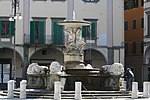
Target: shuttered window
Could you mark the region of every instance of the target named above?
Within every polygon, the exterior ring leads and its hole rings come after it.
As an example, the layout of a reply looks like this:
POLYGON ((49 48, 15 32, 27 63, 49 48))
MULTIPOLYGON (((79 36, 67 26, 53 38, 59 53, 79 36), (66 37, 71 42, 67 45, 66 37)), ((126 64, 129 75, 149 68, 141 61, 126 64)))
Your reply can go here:
POLYGON ((15 28, 15 22, 11 21, 12 22, 8 21, 0 21, 0 36, 3 37, 10 37, 14 36, 15 28))
POLYGON ((95 40, 97 35, 97 21, 95 20, 87 20, 85 21, 90 21, 91 23, 91 25, 89 26, 83 26, 82 29, 82 37, 87 40, 95 40))
POLYGON ((33 44, 44 44, 45 42, 45 21, 31 21, 30 24, 30 43, 33 44))
POLYGON ((58 22, 65 20, 63 19, 59 18, 61 19, 57 18, 53 18, 55 19, 52 19, 52 44, 57 45, 63 45, 64 43, 64 33, 63 28, 64 30, 63 26, 57 24, 60 23, 58 22))

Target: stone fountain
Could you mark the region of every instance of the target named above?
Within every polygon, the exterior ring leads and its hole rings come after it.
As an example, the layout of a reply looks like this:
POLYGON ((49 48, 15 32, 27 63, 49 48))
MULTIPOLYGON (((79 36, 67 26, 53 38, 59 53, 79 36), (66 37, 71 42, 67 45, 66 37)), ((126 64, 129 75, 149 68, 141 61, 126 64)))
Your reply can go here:
POLYGON ((64 31, 67 35, 67 38, 65 46, 66 46, 67 50, 64 55, 64 63, 66 75, 64 76, 66 79, 64 90, 74 90, 75 82, 78 81, 82 82, 83 89, 86 90, 119 90, 119 83, 120 75, 124 72, 123 67, 120 63, 112 65, 111 64, 111 68, 108 69, 113 69, 113 71, 105 70, 109 68, 107 67, 106 66, 99 69, 98 68, 94 68, 89 64, 85 65, 84 62, 84 54, 83 50, 86 45, 83 38, 82 37, 82 26, 89 26, 91 23, 87 21, 81 20, 76 20, 75 17, 74 4, 74 0, 68 0, 68 16, 67 20, 57 23, 64 26, 64 31), (115 71, 118 71, 119 68, 121 73, 117 73, 117 75, 115 71), (119 67, 116 67, 117 65, 119 67), (116 69, 114 68, 118 68, 116 69), (106 72, 108 73, 105 73, 106 72))
POLYGON ((65 71, 67 75, 64 76, 66 79, 64 90, 74 90, 75 82, 79 81, 82 82, 83 89, 86 90, 119 90, 119 82, 120 76, 124 73, 124 69, 123 65, 119 63, 115 63, 112 65, 107 66, 109 65, 102 66, 99 70, 98 68, 94 68, 89 64, 85 65, 84 62, 84 54, 83 50, 86 45, 83 38, 82 37, 82 26, 86 26, 90 25, 90 22, 78 20, 74 20, 66 20, 62 22, 59 22, 59 25, 63 25, 65 29, 64 30, 67 35, 66 46, 67 50, 65 54, 64 55, 64 65, 66 70, 65 71))
MULTIPOLYGON (((66 35, 67 33, 67 39, 65 44, 66 48, 64 55, 64 67, 61 67, 58 62, 52 62, 50 66, 50 71, 49 69, 48 71, 46 67, 40 67, 42 72, 44 71, 42 70, 47 71, 43 74, 39 73, 33 74, 33 73, 28 73, 28 87, 31 88, 35 87, 36 88, 43 88, 51 92, 53 91, 55 81, 61 81, 62 86, 62 90, 72 90, 72 92, 75 88, 75 82, 79 81, 82 82, 82 88, 85 90, 95 90, 93 91, 100 90, 119 90, 119 80, 121 76, 124 72, 124 68, 122 64, 118 63, 114 63, 113 65, 108 65, 102 66, 99 70, 98 68, 94 68, 89 64, 85 65, 84 62, 84 54, 83 50, 86 45, 83 38, 82 37, 82 26, 89 26, 91 23, 87 21, 81 20, 76 20, 75 18, 74 5, 74 1, 72 0, 68 0, 68 19, 58 23, 60 25, 64 26, 64 31, 66 35)), ((28 68, 30 72, 30 66, 28 68)), ((35 67, 31 67, 33 70, 34 68, 35 67)))

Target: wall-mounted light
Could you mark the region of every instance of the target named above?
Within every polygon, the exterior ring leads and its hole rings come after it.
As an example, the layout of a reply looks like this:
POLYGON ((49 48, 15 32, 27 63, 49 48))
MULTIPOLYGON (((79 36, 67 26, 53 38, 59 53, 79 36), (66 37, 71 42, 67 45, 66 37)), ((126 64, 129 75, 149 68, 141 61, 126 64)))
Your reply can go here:
POLYGON ((21 21, 22 17, 20 11, 20 9, 19 4, 20 0, 12 0, 12 5, 11 14, 9 18, 9 21, 15 21, 16 19, 20 19, 21 21))
POLYGON ((21 20, 22 18, 22 17, 21 13, 16 13, 16 16, 10 15, 9 20, 9 21, 13 21, 17 19, 21 20))
POLYGON ((14 21, 14 17, 11 15, 10 14, 9 21, 14 21))

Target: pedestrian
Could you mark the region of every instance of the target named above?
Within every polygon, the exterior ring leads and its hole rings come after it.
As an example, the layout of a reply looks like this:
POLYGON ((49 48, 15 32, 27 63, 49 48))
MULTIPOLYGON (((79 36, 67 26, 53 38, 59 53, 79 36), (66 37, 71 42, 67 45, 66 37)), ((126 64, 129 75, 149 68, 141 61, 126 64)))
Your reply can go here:
POLYGON ((126 88, 129 92, 132 88, 132 83, 134 80, 134 75, 131 69, 132 68, 127 68, 127 70, 124 75, 125 79, 126 78, 127 83, 126 87, 127 86, 126 88))

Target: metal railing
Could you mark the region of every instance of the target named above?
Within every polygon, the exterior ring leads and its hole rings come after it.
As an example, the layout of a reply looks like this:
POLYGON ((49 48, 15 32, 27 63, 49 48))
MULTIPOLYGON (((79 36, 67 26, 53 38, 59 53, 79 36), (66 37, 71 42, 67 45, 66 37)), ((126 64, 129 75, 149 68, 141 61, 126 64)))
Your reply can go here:
MULTIPOLYGON (((43 39, 43 40, 39 37, 38 36, 34 36, 34 37, 31 42, 30 36, 31 37, 29 34, 25 34, 24 37, 24 44, 45 44, 60 45, 65 45, 65 41, 67 41, 67 34, 66 36, 65 34, 63 39, 59 39, 58 37, 58 40, 54 39, 52 35, 45 35, 43 39), (58 42, 59 40, 59 44, 58 42)), ((97 43, 97 39, 92 39, 84 38, 84 42, 88 45, 96 45, 97 43)))
POLYGON ((31 35, 25 34, 24 37, 24 44, 46 44, 60 45, 64 45, 65 44, 64 40, 65 42, 65 35, 63 40, 62 38, 62 41, 58 40, 60 39, 56 40, 57 39, 53 40, 55 39, 51 36, 53 35, 45 35, 44 38, 42 38, 35 36, 32 40, 31 42, 31 35), (59 43, 57 44, 57 41, 59 41, 59 43), (59 44, 60 43, 62 44, 59 44))

